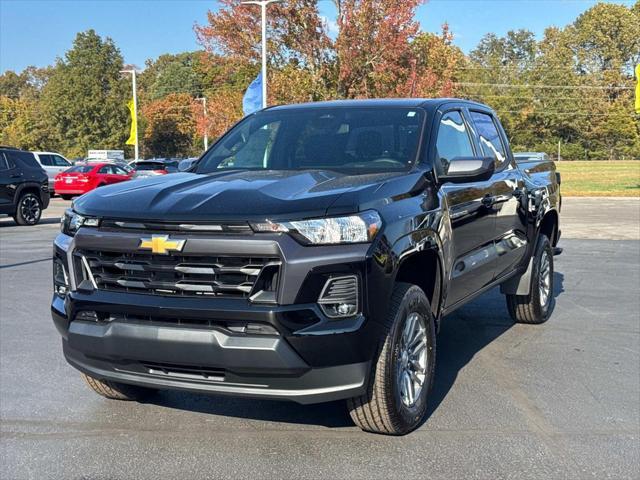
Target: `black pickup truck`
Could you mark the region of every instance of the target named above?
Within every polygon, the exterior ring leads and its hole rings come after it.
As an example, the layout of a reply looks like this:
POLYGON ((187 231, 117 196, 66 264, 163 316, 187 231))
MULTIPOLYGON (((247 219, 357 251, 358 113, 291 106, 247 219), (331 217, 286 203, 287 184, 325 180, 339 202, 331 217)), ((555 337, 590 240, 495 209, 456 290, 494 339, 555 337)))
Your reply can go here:
POLYGON ((399 99, 326 102, 268 108, 244 118, 184 172, 104 187, 78 198, 64 216, 54 246, 52 315, 63 340, 64 355, 98 394, 117 399, 137 399, 157 389, 176 389, 312 403, 345 399, 354 422, 366 431, 404 435, 423 421, 434 379, 436 333, 445 316, 484 292, 500 284, 509 312, 516 322, 536 324, 546 321, 553 308, 553 255, 559 252, 559 177, 552 162, 542 162, 525 174, 515 163, 504 131, 494 112, 485 105, 454 99, 399 99))

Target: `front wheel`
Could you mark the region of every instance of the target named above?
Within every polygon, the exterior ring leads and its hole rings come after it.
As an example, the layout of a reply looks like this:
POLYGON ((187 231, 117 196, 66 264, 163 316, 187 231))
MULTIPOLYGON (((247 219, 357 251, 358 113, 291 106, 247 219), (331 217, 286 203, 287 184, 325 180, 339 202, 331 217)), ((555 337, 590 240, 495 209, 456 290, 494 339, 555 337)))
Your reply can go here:
POLYGON ((549 240, 545 235, 541 234, 538 239, 532 262, 530 290, 528 295, 516 295, 508 294, 506 297, 508 310, 512 318, 516 323, 533 324, 540 324, 545 322, 549 317, 553 308, 554 301, 553 290, 553 278, 554 274, 553 251, 549 240))
POLYGON ((42 203, 39 197, 33 193, 25 193, 20 198, 17 205, 14 218, 17 224, 22 225, 36 225, 40 220, 42 212, 42 203))
POLYGON ((435 325, 428 299, 422 290, 414 285, 399 282, 394 289, 389 310, 379 342, 378 357, 374 360, 365 395, 347 400, 347 404, 352 420, 363 430, 381 434, 400 435, 406 434, 418 427, 425 418, 427 405, 427 400, 433 384, 435 364, 435 325))
POLYGON ((110 399, 130 401, 135 400, 142 400, 152 394, 155 391, 152 389, 105 380, 101 380, 82 373, 81 376, 92 390, 102 396, 110 399))

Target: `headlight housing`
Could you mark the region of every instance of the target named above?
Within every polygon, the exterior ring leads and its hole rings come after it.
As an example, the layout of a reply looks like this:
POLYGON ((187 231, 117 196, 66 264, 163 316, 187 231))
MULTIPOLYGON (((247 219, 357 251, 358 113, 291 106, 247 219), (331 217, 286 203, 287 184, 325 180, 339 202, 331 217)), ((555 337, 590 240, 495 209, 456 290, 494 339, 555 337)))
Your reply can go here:
POLYGON ((251 224, 254 231, 259 232, 288 232, 304 244, 315 245, 329 245, 355 243, 367 243, 373 240, 382 227, 382 222, 379 215, 376 211, 371 210, 357 214, 339 217, 331 217, 275 223, 270 221, 251 224))
POLYGON ((99 219, 94 217, 89 217, 78 214, 71 209, 67 209, 61 219, 61 223, 60 228, 62 233, 73 237, 80 227, 86 226, 87 227, 98 227, 100 223, 99 219))

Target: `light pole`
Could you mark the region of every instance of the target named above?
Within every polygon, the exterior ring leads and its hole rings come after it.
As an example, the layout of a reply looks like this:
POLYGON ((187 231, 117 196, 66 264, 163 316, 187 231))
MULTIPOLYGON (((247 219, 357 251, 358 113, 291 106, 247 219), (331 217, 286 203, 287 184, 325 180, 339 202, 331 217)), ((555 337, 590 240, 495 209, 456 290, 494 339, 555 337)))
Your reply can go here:
POLYGON ((267 49, 266 26, 266 9, 269 4, 277 2, 282 0, 248 0, 240 3, 245 4, 250 4, 259 5, 261 8, 261 13, 262 59, 262 108, 266 108, 267 104, 267 49))
POLYGON ((205 126, 204 131, 204 147, 205 151, 208 150, 208 119, 206 101, 206 97, 201 97, 197 99, 197 100, 201 101, 203 105, 204 115, 205 122, 204 123, 205 126))
POLYGON ((137 124, 137 100, 136 77, 136 72, 135 68, 130 70, 124 70, 120 73, 128 73, 132 74, 133 103, 134 109, 134 116, 136 125, 135 134, 135 143, 134 147, 135 151, 135 160, 136 162, 139 158, 138 131, 137 124))

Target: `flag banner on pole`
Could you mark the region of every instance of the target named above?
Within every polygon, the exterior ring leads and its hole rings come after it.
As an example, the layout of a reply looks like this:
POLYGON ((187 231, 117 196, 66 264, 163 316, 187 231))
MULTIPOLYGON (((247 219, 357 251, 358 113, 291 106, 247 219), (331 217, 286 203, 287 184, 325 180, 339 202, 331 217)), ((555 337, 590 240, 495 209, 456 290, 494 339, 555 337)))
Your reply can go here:
POLYGON ((248 87, 243 98, 243 111, 244 115, 248 115, 262 108, 262 74, 260 73, 248 87))
POLYGON ((635 112, 640 115, 640 64, 638 64, 635 69, 636 82, 637 82, 636 86, 635 95, 635 112))
POLYGON ((127 145, 136 145, 137 121, 135 111, 134 102, 132 98, 127 105, 130 111, 131 119, 131 123, 130 134, 129 138, 126 142, 127 145))

